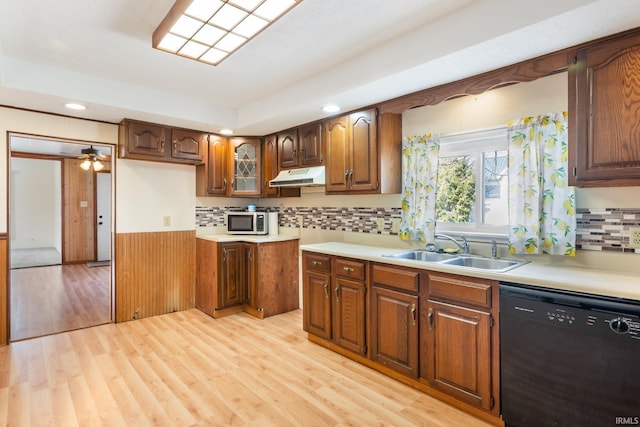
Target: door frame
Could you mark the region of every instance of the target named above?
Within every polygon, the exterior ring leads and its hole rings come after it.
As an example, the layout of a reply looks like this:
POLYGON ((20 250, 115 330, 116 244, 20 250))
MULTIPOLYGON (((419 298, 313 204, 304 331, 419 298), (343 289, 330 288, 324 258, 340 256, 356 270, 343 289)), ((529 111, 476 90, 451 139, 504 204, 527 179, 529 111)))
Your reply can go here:
MULTIPOLYGON (((116 173, 115 158, 117 150, 116 145, 99 142, 95 142, 84 140, 77 140, 66 138, 59 138, 51 136, 35 135, 27 133, 7 131, 7 169, 6 192, 7 197, 6 210, 7 225, 6 242, 6 252, 7 258, 5 274, 6 280, 6 332, 7 344, 11 344, 11 282, 10 265, 11 235, 11 184, 10 180, 11 160, 13 151, 11 148, 11 138, 15 136, 68 144, 73 144, 86 146, 105 147, 111 150, 109 161, 104 163, 108 163, 111 175, 111 195, 110 193, 111 204, 110 208, 111 214, 110 234, 111 238, 110 247, 110 294, 109 298, 110 312, 110 322, 113 323, 115 318, 115 263, 113 239, 115 232, 115 181, 116 173)), ((75 156, 54 155, 40 154, 41 158, 47 157, 52 159, 57 158, 62 161, 65 158, 72 158, 75 156)), ((62 216, 62 228, 64 236, 64 213, 62 216)), ((96 190, 94 181, 94 198, 96 190)), ((34 157, 40 153, 34 152, 34 157)), ((62 202, 60 208, 63 209, 62 202)))

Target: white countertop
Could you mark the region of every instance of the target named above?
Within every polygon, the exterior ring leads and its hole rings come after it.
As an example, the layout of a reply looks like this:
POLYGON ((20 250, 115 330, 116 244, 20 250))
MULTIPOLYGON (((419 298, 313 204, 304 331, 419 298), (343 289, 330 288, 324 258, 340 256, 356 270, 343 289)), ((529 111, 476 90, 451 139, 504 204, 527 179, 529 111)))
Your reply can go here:
POLYGON ((330 242, 315 244, 307 244, 300 246, 301 250, 360 259, 429 270, 476 277, 538 286, 564 290, 631 299, 640 301, 640 277, 633 273, 591 268, 551 265, 538 261, 534 261, 502 273, 479 269, 398 258, 392 258, 382 256, 406 251, 406 249, 395 249, 338 242, 330 242))
POLYGON ((281 241, 296 240, 300 238, 297 236, 283 234, 271 235, 241 235, 219 234, 201 234, 196 236, 198 238, 222 243, 227 242, 238 242, 261 243, 279 242, 281 241))

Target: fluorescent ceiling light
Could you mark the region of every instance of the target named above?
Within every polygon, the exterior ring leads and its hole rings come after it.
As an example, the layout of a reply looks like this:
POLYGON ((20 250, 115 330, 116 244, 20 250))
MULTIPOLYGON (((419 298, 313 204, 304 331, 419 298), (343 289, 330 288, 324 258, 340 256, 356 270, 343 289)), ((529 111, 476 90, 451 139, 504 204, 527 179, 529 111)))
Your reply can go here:
POLYGON ((153 33, 152 44, 154 48, 210 64, 216 65, 303 0, 177 0, 167 15, 153 33))
POLYGON ((223 135, 232 135, 234 134, 233 130, 229 129, 221 129, 220 132, 223 135))

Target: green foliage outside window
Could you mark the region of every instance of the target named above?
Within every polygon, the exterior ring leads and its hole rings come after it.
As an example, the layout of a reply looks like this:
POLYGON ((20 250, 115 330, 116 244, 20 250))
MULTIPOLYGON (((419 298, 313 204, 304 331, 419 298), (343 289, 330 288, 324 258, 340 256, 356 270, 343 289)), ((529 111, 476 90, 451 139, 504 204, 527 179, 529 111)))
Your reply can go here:
POLYGON ((473 214, 476 192, 476 180, 473 168, 474 161, 472 156, 460 156, 458 157, 448 157, 440 159, 438 167, 438 186, 436 202, 436 215, 438 222, 465 223, 470 223, 476 221, 473 214))

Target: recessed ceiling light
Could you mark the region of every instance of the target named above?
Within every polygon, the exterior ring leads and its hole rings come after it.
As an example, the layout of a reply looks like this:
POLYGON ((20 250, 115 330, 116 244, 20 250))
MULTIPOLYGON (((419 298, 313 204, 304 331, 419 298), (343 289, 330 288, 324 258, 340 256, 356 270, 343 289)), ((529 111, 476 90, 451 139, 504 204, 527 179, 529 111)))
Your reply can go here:
POLYGON ((75 110, 85 110, 86 108, 87 107, 83 105, 78 103, 66 103, 65 106, 67 108, 75 110))
POLYGON ((326 112, 327 113, 334 113, 340 111, 340 107, 336 105, 330 104, 322 107, 322 111, 326 112))
POLYGON ((220 132, 223 135, 232 135, 234 134, 233 130, 229 129, 221 129, 220 132))

